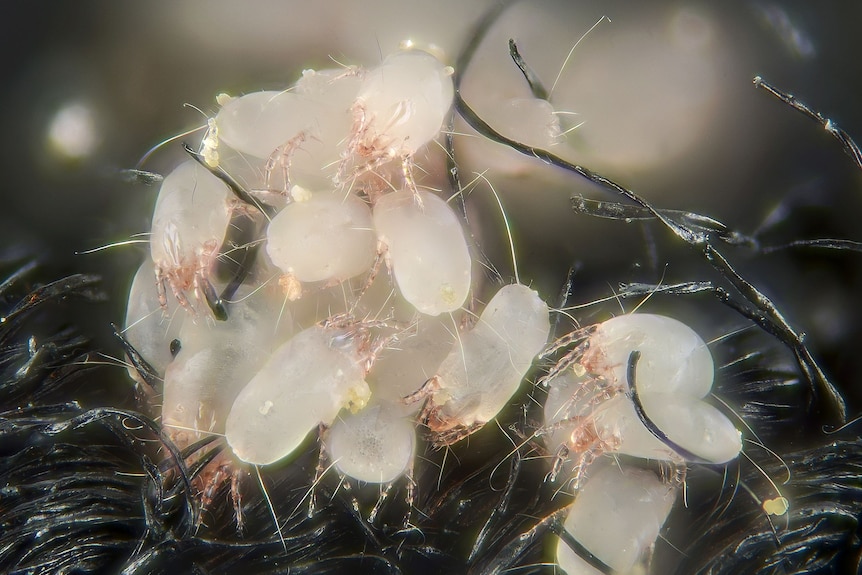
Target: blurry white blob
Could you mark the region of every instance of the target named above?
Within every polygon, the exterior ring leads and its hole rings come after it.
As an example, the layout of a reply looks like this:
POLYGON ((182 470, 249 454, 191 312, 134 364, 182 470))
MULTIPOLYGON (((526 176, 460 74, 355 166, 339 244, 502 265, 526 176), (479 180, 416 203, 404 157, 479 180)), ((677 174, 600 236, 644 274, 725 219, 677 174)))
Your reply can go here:
POLYGON ((580 154, 613 168, 634 168, 667 166, 689 151, 694 144, 703 141, 702 135, 713 122, 715 106, 720 97, 719 52, 715 50, 713 25, 706 16, 689 9, 681 9, 665 21, 663 28, 655 23, 646 30, 636 22, 625 23, 618 20, 595 31, 578 49, 553 92, 552 101, 557 109, 577 111, 585 124, 573 133, 571 141, 580 154))
MULTIPOLYGON (((532 3, 515 3, 505 12, 479 47, 473 65, 465 72, 461 92, 474 110, 502 133, 518 137, 518 121, 505 115, 512 99, 530 98, 529 86, 505 50, 509 38, 517 39, 521 54, 549 91, 548 101, 561 119, 567 145, 551 148, 556 154, 603 171, 648 169, 657 173, 710 143, 703 135, 714 128, 716 107, 721 102, 724 53, 716 25, 708 11, 683 8, 668 10, 615 10, 605 4, 557 6, 558 10, 537 10, 532 3), (608 14, 585 37, 578 41, 601 14, 608 14)), ((482 169, 480 152, 471 153, 468 148, 483 144, 472 135, 458 141, 478 170, 482 169)))
MULTIPOLYGON (((497 131, 505 136, 528 146, 557 153, 562 151, 557 147, 565 141, 559 114, 549 101, 538 98, 513 98, 497 102, 488 108, 483 119, 497 131)), ((476 165, 489 166, 497 173, 515 176, 519 176, 546 169, 546 165, 541 161, 513 151, 507 146, 484 139, 471 139, 464 149, 467 159, 476 165)))
POLYGON ((48 126, 46 137, 46 143, 49 149, 63 158, 69 160, 82 160, 91 155, 101 143, 102 137, 99 131, 98 118, 92 107, 82 102, 70 102, 60 107, 52 118, 48 126))
POLYGON ((753 7, 764 26, 773 31, 788 52, 801 59, 810 59, 817 55, 817 51, 811 39, 800 26, 798 21, 794 22, 785 9, 774 3, 755 3, 753 7))

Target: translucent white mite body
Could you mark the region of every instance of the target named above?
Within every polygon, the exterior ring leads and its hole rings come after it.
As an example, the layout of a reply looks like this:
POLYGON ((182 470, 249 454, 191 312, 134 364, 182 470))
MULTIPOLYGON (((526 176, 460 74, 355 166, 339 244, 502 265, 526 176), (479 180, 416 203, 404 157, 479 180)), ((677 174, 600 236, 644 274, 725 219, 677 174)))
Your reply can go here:
POLYGON ((670 394, 680 392, 690 396, 703 397, 711 390, 714 377, 714 364, 707 344, 687 325, 670 317, 654 314, 636 313, 615 317, 600 324, 589 339, 589 345, 579 362, 589 373, 601 375, 608 384, 617 387, 625 387, 630 353, 635 349, 642 353, 637 366, 638 388, 643 393, 663 393, 670 394))
POLYGON ((546 406, 546 418, 550 421, 566 421, 571 432, 560 458, 570 451, 578 457, 577 474, 582 475, 586 466, 601 452, 616 452, 639 457, 666 460, 688 459, 692 454, 699 459, 716 464, 728 462, 737 456, 742 446, 740 433, 723 413, 702 399, 710 393, 714 376, 714 365, 706 343, 687 325, 668 317, 650 314, 632 314, 617 317, 600 324, 579 349, 565 356, 572 359, 572 353, 581 354, 576 367, 583 375, 558 375, 550 379, 552 387, 546 406), (637 412, 628 386, 636 386, 638 397, 648 417, 671 441, 687 452, 681 454, 655 436, 643 423, 637 412), (628 382, 630 356, 634 350, 640 353, 636 371, 636 381, 628 382))
POLYGON ((233 196, 227 185, 195 161, 189 160, 179 166, 164 179, 155 205, 150 240, 151 255, 154 265, 160 305, 167 311, 166 283, 183 307, 191 309, 186 293, 193 289, 198 301, 202 301, 205 290, 210 289, 209 274, 221 247, 231 217, 233 196))
POLYGON ((415 430, 412 421, 407 417, 401 414, 401 410, 387 402, 377 402, 353 414, 346 414, 336 420, 326 435, 326 449, 337 470, 350 478, 371 483, 389 483, 395 481, 411 467, 415 451, 415 430))
POLYGON ((322 191, 310 193, 303 190, 303 193, 292 193, 296 200, 288 205, 273 218, 267 229, 266 251, 270 259, 291 281, 306 282, 324 281, 336 283, 369 271, 374 263, 377 243, 374 233, 371 210, 365 202, 355 195, 341 192, 322 191))
POLYGON ((244 462, 260 465, 274 463, 293 452, 309 432, 321 424, 330 425, 343 407, 359 409, 366 404, 370 396, 370 390, 365 380, 367 358, 360 355, 360 342, 353 330, 315 326, 300 332, 274 351, 263 366, 241 391, 234 402, 227 419, 226 438, 235 455, 244 462))
POLYGON ((414 322, 414 328, 402 333, 389 349, 383 351, 369 374, 375 398, 389 402, 390 408, 406 414, 415 413, 421 407, 418 403, 405 405, 399 399, 415 391, 437 372, 442 361, 449 355, 457 341, 455 330, 457 319, 442 315, 437 317, 421 316, 414 322))
MULTIPOLYGON (((231 100, 224 105, 215 118, 219 148, 223 144, 246 156, 233 159, 223 166, 230 172, 234 168, 243 171, 243 163, 255 165, 255 159, 262 161, 256 167, 265 173, 265 187, 275 172, 281 171, 282 184, 320 185, 333 176, 345 149, 352 121, 350 108, 360 85, 360 73, 356 70, 306 70, 292 90, 279 92, 267 91, 248 94, 231 100)), ((231 157, 221 152, 220 157, 231 157)))
POLYGON ((536 356, 546 344, 550 329, 549 309, 536 292, 520 284, 511 284, 501 288, 488 304, 471 330, 461 334, 459 341, 441 365, 435 376, 416 392, 403 400, 409 403, 428 397, 420 418, 433 433, 435 446, 449 445, 478 430, 502 410, 517 390, 536 356))
MULTIPOLYGON (((615 573, 631 573, 648 549, 655 543, 676 499, 676 490, 668 487, 651 471, 619 467, 616 463, 609 463, 589 478, 578 493, 564 527, 582 547, 615 573)), ((569 547, 564 541, 560 540, 557 546, 557 560, 560 567, 569 575, 599 575, 603 573, 569 547)))
MULTIPOLYGON (((483 111, 483 119, 503 135, 528 146, 543 150, 552 150, 565 140, 558 114, 547 100, 536 98, 515 98, 493 103, 487 107, 487 111, 483 111)), ((520 154, 501 144, 482 138, 465 137, 461 147, 471 164, 493 167, 495 173, 517 176, 529 175, 545 164, 540 161, 520 154)))
POLYGON ((381 196, 375 203, 373 211, 374 226, 388 265, 393 272, 401 295, 421 313, 435 315, 456 310, 462 306, 468 295, 471 283, 471 260, 461 224, 453 209, 442 199, 431 192, 403 190, 381 196))
POLYGON ((401 159, 403 163, 439 134, 444 120, 452 104, 454 93, 452 78, 453 70, 427 52, 412 49, 399 51, 388 56, 380 66, 366 73, 351 109, 354 121, 348 151, 347 163, 360 171, 365 167, 372 167, 394 159, 401 159))
POLYGON ((305 70, 295 86, 296 93, 315 100, 320 103, 324 112, 322 116, 315 119, 315 124, 309 131, 301 150, 290 158, 291 169, 312 183, 326 177, 326 183, 330 185, 346 152, 353 121, 351 108, 358 92, 364 76, 364 70, 356 66, 345 69, 305 70))
POLYGON ((280 146, 307 129, 319 112, 319 104, 314 100, 297 94, 292 91, 262 91, 248 94, 231 100, 224 105, 215 117, 215 121, 218 128, 219 144, 223 143, 238 151, 265 160, 280 146))
POLYGON ((174 361, 168 365, 165 375, 162 421, 177 444, 182 448, 196 440, 213 433, 224 434, 227 416, 238 394, 278 345, 289 337, 292 324, 289 317, 279 318, 271 303, 259 294, 247 295, 251 288, 243 287, 238 303, 231 304, 227 321, 185 321, 179 335, 181 348, 174 361))
POLYGON ((511 134, 520 142, 532 147, 543 149, 551 148, 562 140, 562 131, 559 118, 553 106, 547 100, 538 98, 514 98, 504 102, 500 109, 500 119, 505 122, 506 127, 504 133, 511 134))
MULTIPOLYGON (((178 336, 185 314, 177 314, 177 305, 173 299, 167 302, 167 315, 162 312, 157 288, 152 279, 155 272, 153 261, 146 259, 135 274, 129 293, 123 335, 128 341, 159 375, 164 375, 166 367, 174 359, 170 349, 171 342, 178 336)), ((130 366, 128 370, 131 377, 136 381, 140 381, 140 376, 135 368, 130 366)))

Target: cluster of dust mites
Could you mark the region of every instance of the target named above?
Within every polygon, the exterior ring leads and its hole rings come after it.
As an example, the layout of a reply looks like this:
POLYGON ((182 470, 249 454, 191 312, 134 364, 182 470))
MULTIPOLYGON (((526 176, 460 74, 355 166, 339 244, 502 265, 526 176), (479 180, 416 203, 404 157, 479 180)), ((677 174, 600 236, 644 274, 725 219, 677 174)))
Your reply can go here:
MULTIPOLYGON (((389 484, 411 471, 416 449, 415 424, 426 426, 431 446, 445 448, 478 431, 511 402, 537 358, 576 342, 582 344, 561 358, 545 378, 551 388, 545 432, 556 452, 550 478, 555 478, 574 454, 574 478, 582 499, 589 491, 625 493, 639 469, 598 483, 601 453, 621 453, 685 465, 686 461, 726 462, 741 448, 739 433, 726 417, 702 400, 712 387, 713 361, 701 339, 683 324, 657 316, 631 314, 568 335, 547 348, 550 333, 549 306, 519 279, 497 290, 482 308, 468 237, 431 144, 440 135, 453 101, 452 69, 427 52, 404 48, 370 70, 354 67, 305 72, 288 90, 219 97, 220 110, 210 119, 198 153, 164 178, 153 215, 149 259, 140 267, 129 296, 125 336, 162 379, 161 422, 181 449, 210 435, 224 435, 229 448, 207 466, 196 482, 205 508, 215 485, 231 476, 234 496, 245 464, 266 466, 293 455, 309 433, 320 430, 321 456, 343 475, 362 482, 389 484), (230 281, 218 277, 225 261, 239 259, 230 281), (247 236, 240 245, 232 238, 238 228, 247 236)), ((606 566, 630 568, 656 535, 673 502, 673 491, 651 476, 654 505, 643 513, 656 517, 624 560, 607 550, 590 549, 606 566)), ((623 516, 607 528, 622 530, 623 516)), ((576 501, 571 516, 586 513, 576 501)))
POLYGON ((235 98, 219 96, 221 108, 209 122, 198 156, 183 163, 164 179, 155 208, 150 239, 151 257, 141 268, 130 293, 125 335, 164 380, 162 422, 181 448, 208 434, 224 434, 232 455, 220 458, 201 482, 239 471, 235 461, 267 466, 292 454, 311 430, 322 428, 322 444, 340 472, 362 481, 391 482, 411 468, 415 446, 414 422, 420 399, 428 397, 422 416, 441 446, 458 440, 494 417, 517 388, 548 336, 548 309, 533 290, 517 284, 503 288, 477 319, 463 315, 473 285, 473 263, 461 220, 448 201, 454 194, 421 188, 414 175, 418 165, 426 183, 441 183, 433 174, 429 145, 439 134, 453 99, 452 70, 426 51, 402 49, 374 69, 306 70, 296 84, 283 92, 258 92, 235 98), (238 251, 257 259, 244 263, 229 286, 219 285, 213 271, 238 251), (501 375, 506 383, 501 395, 491 383, 441 366, 466 364, 501 375), (252 231, 253 239, 240 248, 229 248, 228 234, 237 227, 252 231), (508 357, 513 350, 520 358, 512 369, 508 357))

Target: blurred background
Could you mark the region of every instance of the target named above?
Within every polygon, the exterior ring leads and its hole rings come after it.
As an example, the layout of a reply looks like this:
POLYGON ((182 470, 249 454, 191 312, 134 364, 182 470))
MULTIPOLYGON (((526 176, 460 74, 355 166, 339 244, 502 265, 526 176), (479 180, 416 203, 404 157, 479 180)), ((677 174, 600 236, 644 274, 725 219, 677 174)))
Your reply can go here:
MULTIPOLYGON (((463 97, 482 116, 492 117, 502 101, 529 96, 528 87, 509 57, 507 40, 514 37, 524 58, 546 85, 567 137, 553 151, 629 186, 660 207, 694 211, 719 220, 772 246, 814 237, 861 240, 862 173, 820 127, 751 85, 755 74, 796 95, 862 141, 861 3, 840 1, 757 1, 535 1, 515 3, 489 31, 463 77, 463 97)), ((108 301, 80 312, 73 320, 100 345, 113 348, 108 322, 123 320, 126 290, 147 246, 120 247, 85 255, 76 254, 146 232, 158 188, 131 181, 122 170, 136 167, 146 151, 161 141, 206 123, 190 104, 212 116, 217 94, 282 88, 293 83, 303 69, 352 64, 373 66, 405 40, 441 48, 451 64, 493 1, 210 1, 149 1, 86 0, 72 3, 13 0, 0 4, 0 64, 4 80, 0 100, 2 198, 0 237, 3 262, 38 256, 51 276, 84 271, 104 274, 108 301)), ((718 280, 707 264, 658 229, 572 214, 569 197, 580 194, 605 201, 618 199, 568 174, 483 143, 460 121, 455 150, 465 181, 473 171, 483 171, 500 193, 513 223, 522 272, 546 298, 554 299, 570 265, 577 264, 574 303, 610 295, 619 282, 718 280)), ((861 254, 796 248, 767 255, 740 248, 724 250, 737 268, 770 296, 795 326, 809 334, 807 341, 849 399, 851 417, 862 409, 862 394, 857 385, 862 362, 854 344, 862 335, 860 305, 861 254)), ((745 322, 713 301, 658 298, 651 310, 674 311, 707 336, 721 335, 745 322)), ((488 254, 506 279, 511 273, 498 213, 486 192, 474 192, 476 223, 488 254)), ((165 174, 185 156, 177 140, 156 151, 140 168, 165 174)), ((580 318, 587 321, 601 312, 587 310, 580 318)))

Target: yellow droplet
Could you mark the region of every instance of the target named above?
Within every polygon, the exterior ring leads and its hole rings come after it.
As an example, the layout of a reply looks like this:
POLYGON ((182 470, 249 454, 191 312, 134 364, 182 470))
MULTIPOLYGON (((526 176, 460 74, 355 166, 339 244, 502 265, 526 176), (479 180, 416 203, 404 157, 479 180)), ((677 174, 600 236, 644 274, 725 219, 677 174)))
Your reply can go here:
POLYGON ((217 151, 213 149, 209 148, 205 148, 203 153, 204 159, 207 165, 211 168, 217 168, 219 165, 219 156, 217 151))
POLYGON ((302 295, 302 286, 298 279, 294 275, 289 273, 283 276, 279 280, 279 284, 282 289, 285 296, 289 301, 297 301, 302 295))
POLYGON ((441 287, 440 294, 440 299, 448 306, 453 306, 456 302, 456 295, 455 291, 450 284, 446 284, 441 287))
POLYGON ((787 499, 781 496, 778 497, 773 499, 765 500, 762 505, 765 512, 770 515, 777 516, 782 516, 789 510, 789 503, 787 499))
POLYGON ((290 190, 290 194, 292 199, 297 202, 307 202, 311 200, 312 196, 311 192, 305 188, 298 185, 294 185, 290 190))
POLYGON ((363 381, 361 385, 356 386, 350 389, 347 396, 347 408, 354 414, 365 408, 371 396, 371 391, 367 384, 363 381))

